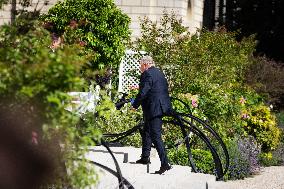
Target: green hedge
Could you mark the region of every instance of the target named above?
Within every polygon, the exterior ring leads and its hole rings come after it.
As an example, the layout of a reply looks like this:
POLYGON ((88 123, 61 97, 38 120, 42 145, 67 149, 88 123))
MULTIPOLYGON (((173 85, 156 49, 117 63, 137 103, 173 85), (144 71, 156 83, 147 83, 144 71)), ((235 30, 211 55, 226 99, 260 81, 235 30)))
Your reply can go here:
POLYGON ((112 0, 65 0, 57 2, 52 8, 50 8, 47 14, 41 16, 41 20, 45 21, 45 27, 49 29, 49 30, 58 34, 63 34, 67 43, 78 43, 84 46, 87 50, 91 50, 94 54, 93 59, 90 63, 92 68, 101 68, 112 65, 116 69, 125 50, 125 44, 129 39, 130 33, 129 28, 130 18, 119 9, 116 6, 112 0))
MULTIPOLYGON (((245 83, 245 75, 250 66, 256 63, 253 57, 256 42, 253 35, 240 41, 236 40, 236 33, 228 32, 223 28, 213 32, 204 30, 197 31, 197 33, 192 34, 183 26, 182 21, 173 13, 170 14, 165 12, 159 22, 153 22, 146 18, 141 21, 142 35, 133 43, 132 47, 138 50, 144 50, 153 56, 157 66, 166 73, 169 83, 171 95, 180 98, 189 104, 191 109, 190 112, 194 115, 208 122, 220 135, 223 140, 229 145, 229 141, 233 140, 237 134, 241 139, 252 135, 264 151, 270 151, 278 147, 280 139, 281 133, 277 125, 272 111, 265 103, 265 98, 258 93, 245 83)), ((232 149, 231 159, 236 158, 236 164, 231 166, 238 166, 239 172, 242 172, 240 177, 237 177, 238 172, 233 172, 229 178, 242 178, 250 174, 242 157, 246 152, 232 149), (237 165, 237 162, 244 166, 243 168, 237 165)), ((180 135, 179 130, 170 130, 165 126, 165 139, 170 140, 165 144, 172 145, 180 135)), ((176 108, 181 112, 186 112, 185 107, 179 104, 175 104, 176 108)))

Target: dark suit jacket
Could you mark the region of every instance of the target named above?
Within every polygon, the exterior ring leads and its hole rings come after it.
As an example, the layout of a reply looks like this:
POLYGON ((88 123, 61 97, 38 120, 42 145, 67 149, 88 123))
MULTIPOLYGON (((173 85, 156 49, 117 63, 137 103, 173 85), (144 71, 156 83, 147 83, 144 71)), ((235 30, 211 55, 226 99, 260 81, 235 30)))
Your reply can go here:
POLYGON ((154 67, 151 67, 144 71, 141 75, 139 87, 139 92, 132 106, 137 109, 141 104, 144 115, 145 119, 148 120, 158 116, 167 115, 171 113, 172 109, 168 89, 168 84, 164 74, 158 69, 154 67))

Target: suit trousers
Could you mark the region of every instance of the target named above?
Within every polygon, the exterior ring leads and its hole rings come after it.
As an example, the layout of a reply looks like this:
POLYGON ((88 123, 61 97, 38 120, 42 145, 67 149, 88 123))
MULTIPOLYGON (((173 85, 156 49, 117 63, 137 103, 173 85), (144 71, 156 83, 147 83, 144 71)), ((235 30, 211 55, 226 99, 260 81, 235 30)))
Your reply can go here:
POLYGON ((143 129, 141 133, 142 137, 142 158, 145 157, 149 157, 150 155, 151 147, 152 143, 153 143, 157 151, 161 162, 161 166, 166 166, 168 165, 168 161, 166 151, 161 137, 162 127, 162 117, 155 117, 153 118, 145 121, 145 124, 143 129))

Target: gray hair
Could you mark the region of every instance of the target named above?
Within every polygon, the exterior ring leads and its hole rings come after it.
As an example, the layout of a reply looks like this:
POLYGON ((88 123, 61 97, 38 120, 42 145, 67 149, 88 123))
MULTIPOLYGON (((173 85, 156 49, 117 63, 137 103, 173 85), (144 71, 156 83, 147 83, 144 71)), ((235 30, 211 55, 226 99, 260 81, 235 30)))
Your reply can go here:
POLYGON ((154 67, 155 63, 152 57, 150 56, 144 56, 140 59, 140 63, 149 65, 153 65, 154 67))

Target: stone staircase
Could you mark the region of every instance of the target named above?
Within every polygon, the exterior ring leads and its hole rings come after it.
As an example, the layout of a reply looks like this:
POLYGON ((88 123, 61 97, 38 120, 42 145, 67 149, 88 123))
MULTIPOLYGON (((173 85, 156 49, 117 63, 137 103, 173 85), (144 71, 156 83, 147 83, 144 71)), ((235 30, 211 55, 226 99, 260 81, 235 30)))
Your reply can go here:
MULTIPOLYGON (((134 187, 136 189, 208 189, 214 189, 215 182, 215 176, 206 174, 194 173, 191 172, 191 168, 188 166, 183 166, 173 165, 173 169, 164 173, 163 175, 153 174, 156 170, 159 170, 160 166, 160 162, 157 153, 155 149, 151 149, 151 163, 147 169, 147 165, 142 165, 133 163, 140 158, 141 148, 127 147, 110 147, 114 154, 120 166, 123 177, 127 179, 134 187)), ((107 166, 115 171, 115 165, 110 155, 104 147, 100 146, 92 147, 92 151, 87 154, 87 158, 107 166)), ((98 185, 92 188, 101 189, 118 189, 118 183, 117 178, 108 172, 98 167, 95 167, 99 175, 99 181, 98 185)))

